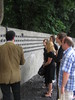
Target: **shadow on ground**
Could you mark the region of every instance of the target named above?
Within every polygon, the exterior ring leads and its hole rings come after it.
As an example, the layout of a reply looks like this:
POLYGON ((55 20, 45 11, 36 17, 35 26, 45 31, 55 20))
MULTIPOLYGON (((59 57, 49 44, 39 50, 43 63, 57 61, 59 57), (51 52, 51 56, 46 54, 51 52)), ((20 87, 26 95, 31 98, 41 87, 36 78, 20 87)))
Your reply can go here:
POLYGON ((47 91, 47 88, 42 88, 44 82, 42 81, 44 80, 43 77, 42 77, 38 75, 35 76, 27 82, 22 85, 21 88, 21 100, 56 100, 56 94, 57 96, 56 87, 56 83, 53 83, 53 90, 52 97, 50 98, 48 97, 44 97, 44 93, 47 91))

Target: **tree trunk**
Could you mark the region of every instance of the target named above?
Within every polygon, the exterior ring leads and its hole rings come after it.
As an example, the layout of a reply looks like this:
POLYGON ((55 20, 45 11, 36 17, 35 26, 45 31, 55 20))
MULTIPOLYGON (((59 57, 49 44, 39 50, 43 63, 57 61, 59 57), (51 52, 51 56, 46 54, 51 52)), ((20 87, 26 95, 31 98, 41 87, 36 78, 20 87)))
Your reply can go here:
POLYGON ((4 5, 3 0, 0 0, 0 26, 3 20, 4 10, 4 5))

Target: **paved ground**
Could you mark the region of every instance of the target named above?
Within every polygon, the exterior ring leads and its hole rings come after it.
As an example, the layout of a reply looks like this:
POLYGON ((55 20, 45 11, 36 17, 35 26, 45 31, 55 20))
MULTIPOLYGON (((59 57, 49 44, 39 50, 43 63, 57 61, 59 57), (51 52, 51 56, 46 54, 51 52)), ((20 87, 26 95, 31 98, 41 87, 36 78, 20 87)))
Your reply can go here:
POLYGON ((56 83, 53 84, 53 90, 52 97, 51 98, 47 97, 44 97, 44 93, 48 90, 46 88, 42 88, 43 82, 43 78, 41 76, 37 75, 35 76, 30 80, 21 86, 21 100, 56 100, 56 94, 57 96, 56 87, 56 83))
MULTIPOLYGON (((53 83, 53 90, 52 97, 51 98, 47 97, 49 98, 45 97, 44 98, 44 93, 48 90, 46 88, 42 88, 44 81, 43 83, 43 78, 41 76, 37 75, 35 76, 27 82, 22 85, 21 88, 21 100, 57 100, 56 97, 57 93, 56 89, 57 91, 56 87, 56 83, 53 83)), ((12 100, 13 100, 13 96, 12 95, 12 100)), ((75 100, 75 99, 74 98, 74 100, 75 100)))

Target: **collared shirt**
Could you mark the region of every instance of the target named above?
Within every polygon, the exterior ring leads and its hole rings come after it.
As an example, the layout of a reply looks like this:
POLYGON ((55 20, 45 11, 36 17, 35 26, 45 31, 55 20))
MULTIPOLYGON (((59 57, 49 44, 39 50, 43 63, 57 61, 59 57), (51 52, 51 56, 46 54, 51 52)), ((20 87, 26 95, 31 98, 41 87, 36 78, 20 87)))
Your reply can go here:
POLYGON ((73 48, 72 47, 68 48, 68 49, 64 51, 62 60, 61 61, 59 75, 58 84, 61 89, 62 84, 63 74, 63 72, 65 72, 69 74, 69 78, 65 87, 65 90, 70 91, 71 91, 75 90, 75 52, 73 48))

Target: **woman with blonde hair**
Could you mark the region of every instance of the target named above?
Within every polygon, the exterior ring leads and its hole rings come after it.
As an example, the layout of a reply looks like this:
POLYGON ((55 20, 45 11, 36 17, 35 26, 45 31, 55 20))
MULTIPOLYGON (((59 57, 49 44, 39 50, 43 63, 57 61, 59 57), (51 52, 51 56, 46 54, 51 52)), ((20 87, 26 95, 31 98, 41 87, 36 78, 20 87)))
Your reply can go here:
POLYGON ((54 47, 54 45, 52 41, 48 41, 47 46, 47 52, 53 51, 52 52, 56 53, 56 51, 54 47))
POLYGON ((55 63, 53 59, 49 57, 49 53, 51 52, 55 54, 56 53, 53 42, 49 41, 47 43, 47 60, 43 65, 44 68, 45 66, 45 83, 48 87, 48 90, 46 94, 45 93, 45 97, 51 97, 52 89, 52 82, 54 75, 54 70, 53 70, 55 66, 55 63))

